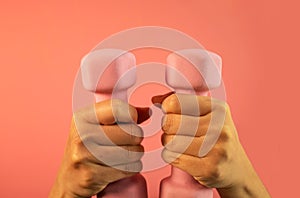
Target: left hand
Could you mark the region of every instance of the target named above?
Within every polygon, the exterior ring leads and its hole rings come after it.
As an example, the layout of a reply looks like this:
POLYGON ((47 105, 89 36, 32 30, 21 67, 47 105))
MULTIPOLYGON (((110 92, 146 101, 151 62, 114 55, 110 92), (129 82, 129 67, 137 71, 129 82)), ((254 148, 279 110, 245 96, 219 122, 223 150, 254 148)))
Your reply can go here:
POLYGON ((268 194, 254 170, 239 140, 238 135, 231 116, 230 109, 227 103, 207 96, 199 96, 184 94, 176 94, 171 93, 161 96, 156 96, 152 98, 153 102, 160 105, 164 113, 162 124, 162 129, 164 133, 162 136, 162 142, 165 147, 162 154, 163 159, 168 163, 187 172, 192 176, 201 184, 208 187, 218 188, 219 192, 222 197, 248 197, 246 190, 251 192, 258 197, 268 197, 268 194))

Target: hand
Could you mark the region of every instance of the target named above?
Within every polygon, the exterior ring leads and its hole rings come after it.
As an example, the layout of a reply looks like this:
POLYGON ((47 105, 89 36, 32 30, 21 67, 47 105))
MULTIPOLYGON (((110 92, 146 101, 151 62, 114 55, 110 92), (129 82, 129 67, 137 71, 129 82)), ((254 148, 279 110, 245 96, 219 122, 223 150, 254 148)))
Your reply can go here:
POLYGON ((206 96, 199 96, 169 93, 165 95, 153 97, 152 101, 159 104, 165 114, 162 123, 162 129, 164 133, 162 136, 162 142, 165 147, 162 154, 163 159, 168 163, 187 172, 197 180, 202 185, 209 187, 217 188, 222 198, 227 197, 270 197, 259 178, 255 172, 239 140, 238 135, 231 116, 229 107, 225 102, 206 96))
POLYGON ((63 160, 55 183, 50 193, 49 197, 53 198, 66 197, 79 198, 92 196, 103 190, 109 183, 131 176, 141 171, 142 165, 140 160, 143 154, 143 148, 140 144, 143 138, 143 131, 137 124, 149 119, 149 108, 136 108, 120 100, 113 100, 108 100, 97 103, 91 107, 86 108, 74 113, 71 124, 71 128, 63 160))

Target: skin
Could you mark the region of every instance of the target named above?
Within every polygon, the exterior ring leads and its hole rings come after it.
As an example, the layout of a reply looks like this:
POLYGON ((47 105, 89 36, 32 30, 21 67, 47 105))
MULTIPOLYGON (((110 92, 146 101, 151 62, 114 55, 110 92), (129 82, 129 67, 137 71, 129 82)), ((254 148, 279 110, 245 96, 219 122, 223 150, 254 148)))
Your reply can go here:
MULTIPOLYGON (((248 158, 239 140, 237 132, 231 117, 229 106, 224 102, 205 96, 197 96, 171 93, 153 97, 152 101, 161 108, 165 115, 162 121, 162 143, 165 148, 162 154, 164 160, 172 165, 185 171, 201 184, 208 187, 216 188, 222 198, 257 198, 266 198, 270 197, 248 158), (217 120, 216 124, 207 132, 213 117, 217 120)), ((137 108, 119 100, 107 100, 86 108, 74 113, 71 124, 71 128, 63 160, 56 180, 48 198, 79 198, 90 197, 100 192, 110 183, 137 174, 142 168, 141 159, 143 151, 141 144, 143 132, 137 124, 146 120, 150 117, 148 108, 137 108), (95 143, 96 147, 97 158, 89 152, 83 141, 95 143), (128 150, 136 152, 128 156, 128 150), (104 162, 110 162, 112 166, 107 166, 104 162), (100 126, 102 130, 98 131, 100 126)))
POLYGON ((143 154, 143 148, 140 143, 142 142, 143 131, 137 124, 146 120, 150 117, 148 108, 136 108, 120 100, 107 100, 81 110, 73 114, 70 132, 67 143, 63 160, 56 180, 49 195, 49 198, 79 198, 90 197, 102 191, 108 184, 121 179, 135 175, 143 168, 140 160, 143 154), (98 155, 97 158, 89 152, 84 143, 96 143, 95 151, 98 155), (111 166, 105 165, 108 161, 111 166), (98 130, 100 126, 103 130, 98 130), (130 153, 127 151, 133 151, 134 153, 130 153), (79 130, 81 137, 79 136, 79 130))
POLYGON ((170 93, 162 96, 155 96, 152 101, 162 108, 164 115, 162 123, 162 128, 164 133, 162 136, 162 142, 165 148, 162 154, 164 160, 172 165, 185 171, 191 175, 201 184, 208 187, 216 188, 222 198, 268 198, 270 196, 254 169, 243 148, 239 140, 237 132, 232 119, 229 106, 225 102, 206 96, 196 96, 190 95, 170 93), (219 127, 213 126, 208 134, 208 129, 213 115, 219 124, 219 127), (205 137, 211 137, 207 140, 216 139, 214 144, 208 143, 203 147, 205 137), (188 141, 190 144, 183 144, 188 141))

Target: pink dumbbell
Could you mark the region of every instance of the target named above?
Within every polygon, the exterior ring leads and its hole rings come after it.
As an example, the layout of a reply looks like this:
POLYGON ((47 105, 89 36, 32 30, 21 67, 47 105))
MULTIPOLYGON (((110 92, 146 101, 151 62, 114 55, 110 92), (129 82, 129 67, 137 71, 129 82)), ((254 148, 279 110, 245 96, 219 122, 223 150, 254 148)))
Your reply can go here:
MULTIPOLYGON (((96 103, 107 99, 116 98, 127 101, 127 89, 134 85, 136 80, 135 66, 136 64, 135 56, 131 53, 115 49, 104 49, 100 50, 94 51, 87 55, 82 59, 81 66, 82 78, 84 87, 95 94, 96 103)), ((147 198, 147 193, 146 182, 143 176, 139 174, 137 175, 117 181, 108 185, 105 189, 98 194, 97 197, 110 198, 130 198, 134 197, 141 198, 147 198)))
MULTIPOLYGON (((183 50, 170 54, 167 59, 166 80, 167 84, 174 88, 177 93, 182 93, 202 95, 207 95, 210 89, 218 87, 221 82, 221 57, 216 54, 198 49, 190 49, 188 50, 183 50)), ((213 190, 200 185, 192 176, 178 168, 172 166, 171 171, 171 175, 161 181, 160 190, 160 197, 163 198, 213 198, 213 190)))

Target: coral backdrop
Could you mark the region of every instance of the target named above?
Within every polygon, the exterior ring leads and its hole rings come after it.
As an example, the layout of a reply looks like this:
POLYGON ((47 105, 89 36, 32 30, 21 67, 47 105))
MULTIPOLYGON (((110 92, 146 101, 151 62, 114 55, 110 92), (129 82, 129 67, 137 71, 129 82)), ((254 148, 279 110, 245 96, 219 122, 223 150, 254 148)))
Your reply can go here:
MULTIPOLYGON (((95 0, 83 1, 46 1, 0 1, 0 58, 1 62, 0 79, 0 179, 0 197, 7 198, 17 197, 34 198, 46 197, 55 178, 63 153, 72 114, 72 91, 74 79, 79 67, 81 58, 100 41, 114 33, 125 29, 148 25, 164 26, 180 30, 195 38, 208 49, 221 54, 223 61, 223 79, 226 85, 227 97, 242 142, 259 175, 274 198, 289 197, 297 197, 300 174, 298 170, 300 166, 299 155, 299 93, 299 17, 299 1, 260 0, 252 1, 226 0, 196 1, 160 1, 156 0, 148 1, 129 0, 125 1, 99 1, 95 0)), ((146 57, 147 51, 137 53, 138 63, 163 60, 164 54, 157 57, 146 57)))

